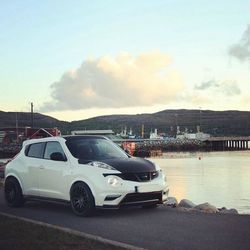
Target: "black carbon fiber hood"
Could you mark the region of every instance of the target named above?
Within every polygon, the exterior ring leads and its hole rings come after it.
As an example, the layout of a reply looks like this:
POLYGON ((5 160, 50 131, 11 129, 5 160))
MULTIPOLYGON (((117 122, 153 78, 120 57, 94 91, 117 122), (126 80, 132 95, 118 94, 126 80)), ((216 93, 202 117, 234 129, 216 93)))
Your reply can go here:
POLYGON ((101 161, 113 167, 122 173, 139 173, 150 172, 154 172, 156 171, 155 166, 153 163, 145 159, 141 158, 132 157, 130 158, 126 158, 106 159, 101 161))

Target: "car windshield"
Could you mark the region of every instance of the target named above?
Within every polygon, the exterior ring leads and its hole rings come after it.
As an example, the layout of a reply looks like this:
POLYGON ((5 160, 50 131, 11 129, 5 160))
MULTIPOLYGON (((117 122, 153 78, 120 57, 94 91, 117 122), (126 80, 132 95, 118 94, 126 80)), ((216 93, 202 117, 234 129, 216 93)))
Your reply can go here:
POLYGON ((78 159, 89 160, 96 160, 96 161, 100 160, 116 158, 128 158, 128 155, 117 145, 111 141, 104 138, 74 138, 74 139, 66 141, 66 144, 69 150, 74 157, 78 159))

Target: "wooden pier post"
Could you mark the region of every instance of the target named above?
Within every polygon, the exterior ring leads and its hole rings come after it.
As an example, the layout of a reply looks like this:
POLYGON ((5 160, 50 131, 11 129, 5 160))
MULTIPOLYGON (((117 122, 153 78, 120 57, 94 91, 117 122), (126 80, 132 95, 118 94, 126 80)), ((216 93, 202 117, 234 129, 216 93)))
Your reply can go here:
POLYGON ((248 136, 242 137, 244 136, 239 137, 235 137, 231 136, 233 137, 210 137, 206 142, 210 149, 213 150, 248 150, 249 148, 250 135, 248 138, 248 136))

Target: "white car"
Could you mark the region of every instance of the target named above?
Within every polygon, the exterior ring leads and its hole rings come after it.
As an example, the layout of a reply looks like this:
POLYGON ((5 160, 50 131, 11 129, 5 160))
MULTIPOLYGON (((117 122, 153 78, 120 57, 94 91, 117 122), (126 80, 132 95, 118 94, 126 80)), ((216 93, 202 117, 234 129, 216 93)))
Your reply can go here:
POLYGON ((7 164, 5 171, 5 198, 8 205, 12 207, 17 207, 22 206, 27 199, 39 199, 63 201, 70 202, 74 213, 81 216, 87 216, 91 214, 96 207, 107 208, 117 208, 127 205, 140 205, 144 207, 154 207, 165 202, 167 198, 169 190, 164 173, 161 171, 160 167, 145 159, 132 157, 127 154, 117 145, 107 138, 100 136, 66 136, 64 137, 52 137, 48 138, 27 140, 23 144, 22 150, 12 161, 7 164))

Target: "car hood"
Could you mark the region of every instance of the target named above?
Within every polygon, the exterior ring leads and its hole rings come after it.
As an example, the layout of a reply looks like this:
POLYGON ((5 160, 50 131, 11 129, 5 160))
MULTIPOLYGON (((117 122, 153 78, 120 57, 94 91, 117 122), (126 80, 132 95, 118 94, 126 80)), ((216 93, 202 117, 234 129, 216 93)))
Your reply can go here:
POLYGON ((106 159, 101 161, 111 166, 122 173, 136 173, 151 172, 155 172, 156 170, 155 165, 151 162, 147 160, 140 158, 133 157, 131 158, 106 159))

